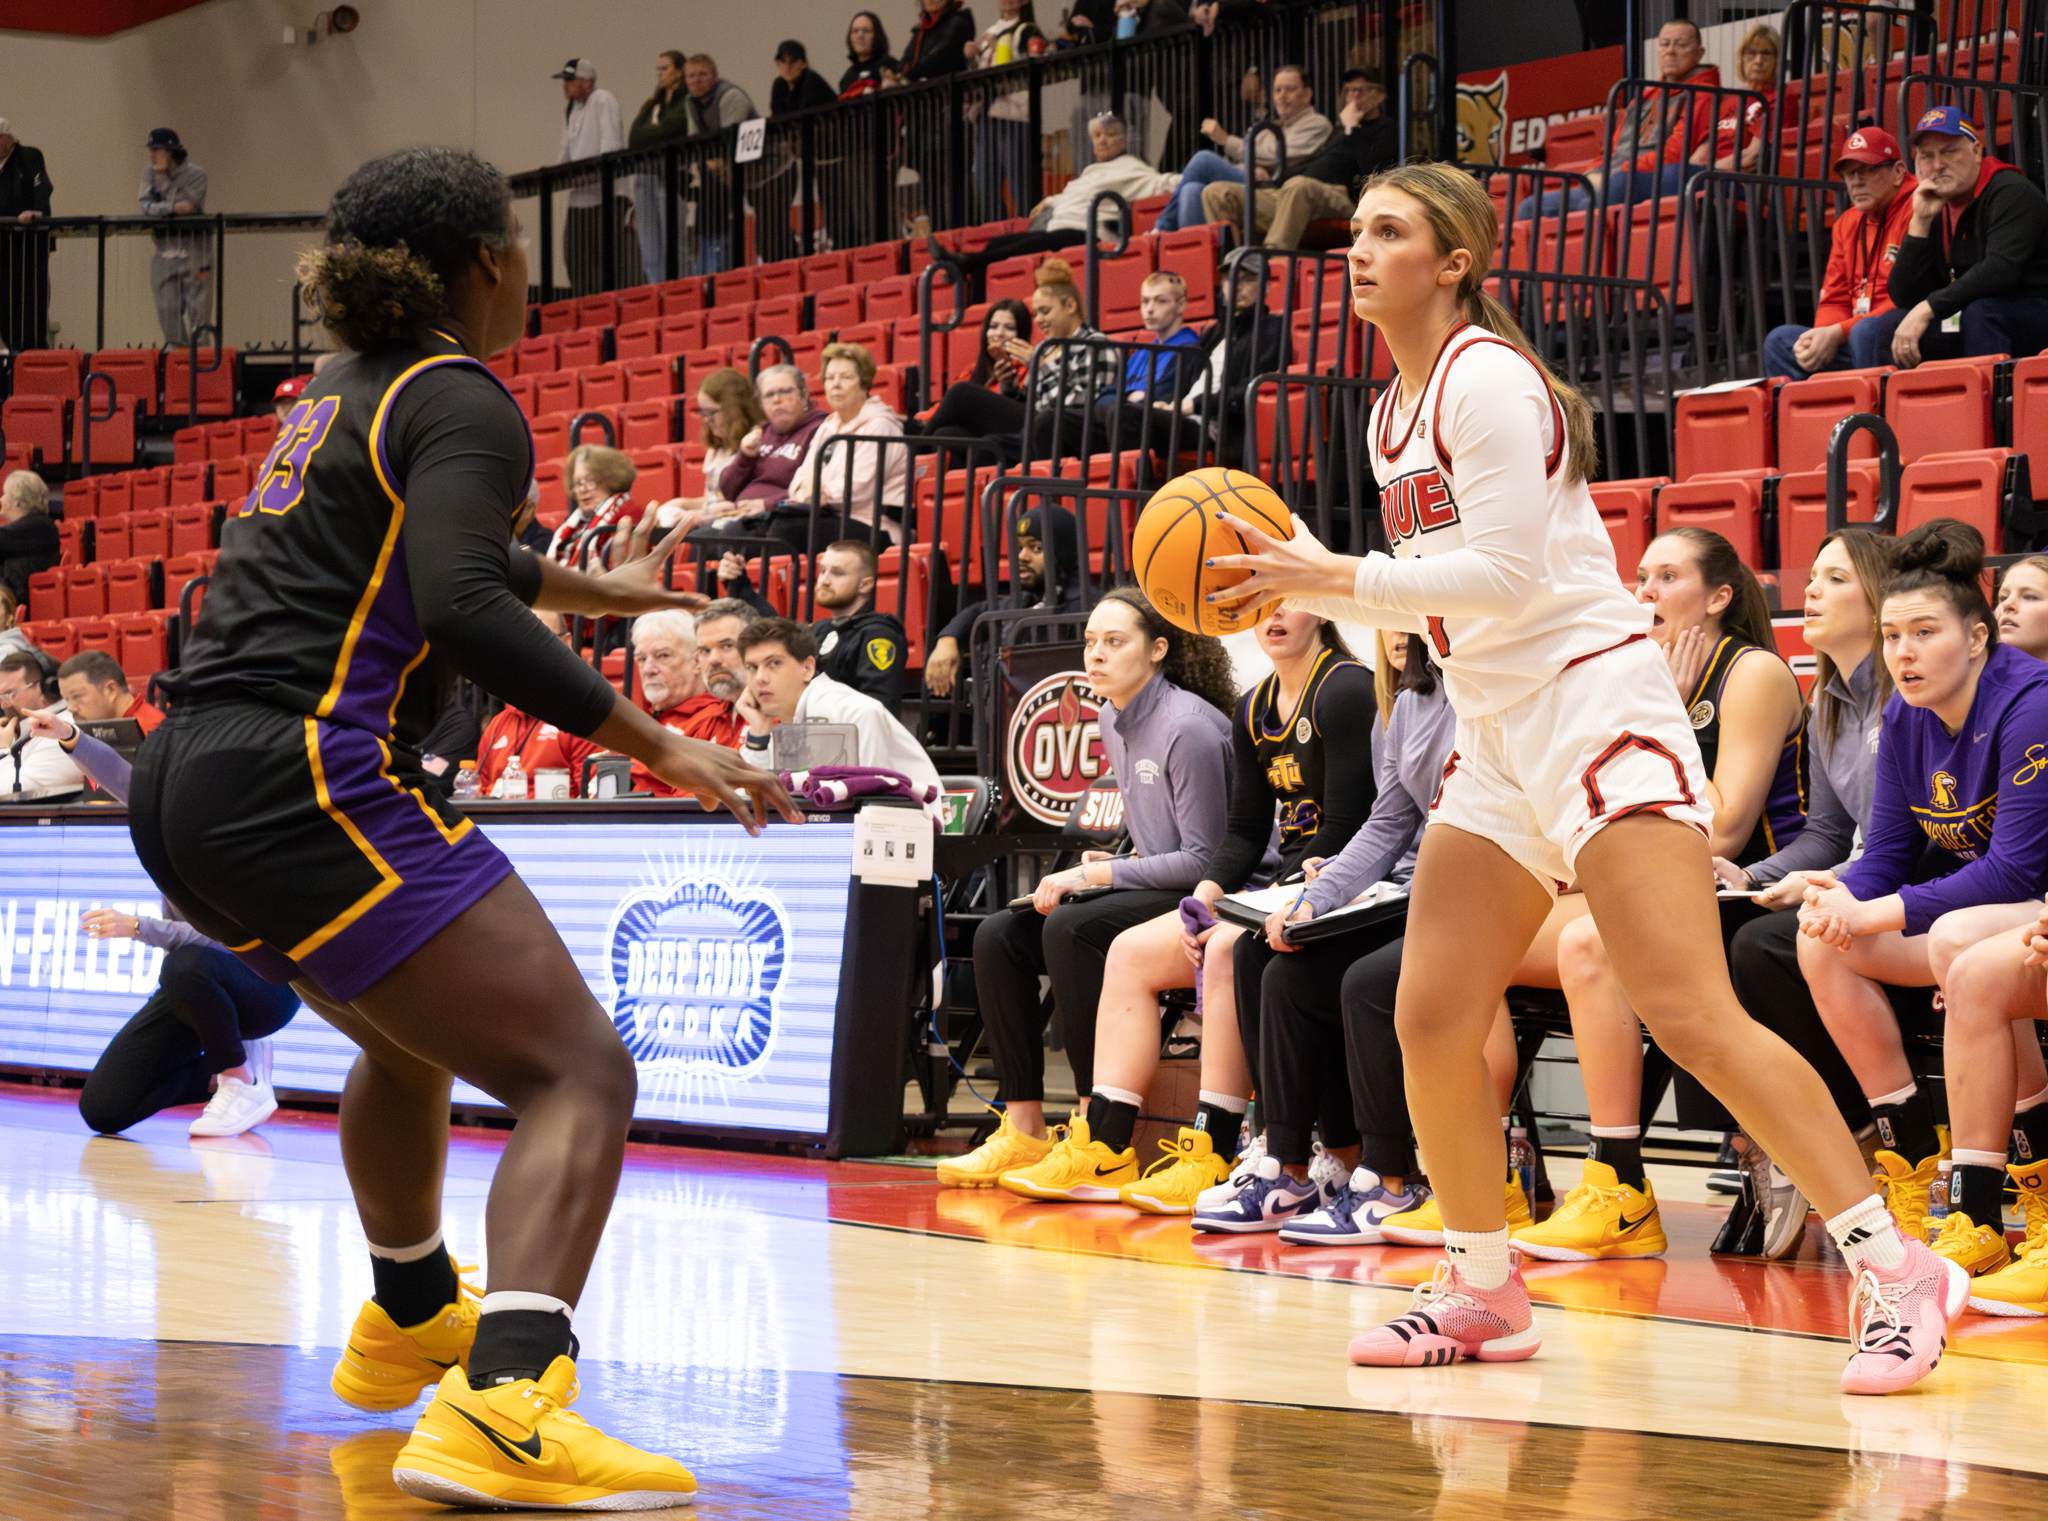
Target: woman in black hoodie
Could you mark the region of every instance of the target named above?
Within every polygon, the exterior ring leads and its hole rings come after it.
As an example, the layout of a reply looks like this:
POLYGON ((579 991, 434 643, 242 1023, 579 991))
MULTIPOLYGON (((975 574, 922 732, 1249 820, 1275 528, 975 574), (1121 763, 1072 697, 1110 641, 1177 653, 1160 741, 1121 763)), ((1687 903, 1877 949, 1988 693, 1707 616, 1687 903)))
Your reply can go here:
POLYGON ((968 67, 964 47, 978 34, 973 15, 960 0, 922 0, 922 14, 906 45, 901 72, 907 83, 938 78, 965 71, 968 67))

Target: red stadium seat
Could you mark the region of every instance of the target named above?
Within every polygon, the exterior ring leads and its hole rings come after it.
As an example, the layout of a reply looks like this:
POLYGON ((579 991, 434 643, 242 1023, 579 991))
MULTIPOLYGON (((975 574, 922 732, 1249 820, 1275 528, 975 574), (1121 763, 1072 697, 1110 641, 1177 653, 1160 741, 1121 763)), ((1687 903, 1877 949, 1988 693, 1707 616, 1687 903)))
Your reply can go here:
POLYGON ((115 621, 104 617, 67 618, 77 637, 78 651, 99 650, 119 660, 119 633, 115 621))
POLYGON ((1984 449, 1993 446, 1993 385, 1996 365, 2009 357, 1999 355, 1965 359, 1930 361, 1891 376, 1885 389, 1884 414, 1897 438, 1902 462, 1909 463, 1927 454, 1984 449))
POLYGON ((114 616, 151 611, 156 605, 155 579, 160 561, 144 559, 129 559, 107 565, 106 596, 107 613, 114 616))
POLYGON ((513 349, 507 349, 484 360, 485 367, 502 380, 511 380, 516 373, 516 357, 513 349))
POLYGON ((625 378, 627 404, 655 400, 674 394, 677 382, 677 364, 673 355, 621 361, 619 366, 625 378))
MULTIPOLYGON (((873 606, 882 612, 897 613, 899 593, 904 598, 901 613, 907 639, 906 669, 921 669, 924 663, 930 589, 932 544, 913 544, 907 550, 908 575, 906 579, 902 567, 907 553, 901 548, 888 548, 879 554, 873 606), (899 591, 899 580, 908 582, 899 591)), ((950 553, 949 548, 942 547, 941 553, 950 553)))
POLYGON ((558 368, 562 370, 578 370, 606 362, 612 329, 605 328, 581 328, 561 336, 558 342, 558 368))
POLYGON ((1023 255, 1002 260, 988 266, 985 272, 984 286, 986 297, 990 302, 1008 298, 1023 300, 1028 302, 1036 286, 1035 271, 1045 261, 1046 255, 1023 255))
POLYGON ((607 443, 604 427, 595 419, 600 417, 611 424, 612 446, 616 446, 620 437, 620 409, 615 406, 578 408, 577 415, 589 417, 581 426, 578 435, 570 439, 569 448, 581 445, 603 445, 607 443))
POLYGON ((557 367, 559 339, 553 333, 521 340, 514 348, 516 371, 519 375, 537 374, 555 371, 557 367))
POLYGON ((575 327, 580 330, 614 327, 619 320, 619 297, 613 293, 599 293, 579 298, 575 303, 575 327))
POLYGON ((535 468, 535 483, 538 494, 537 516, 540 522, 551 530, 559 527, 568 514, 568 501, 565 483, 562 456, 567 450, 558 448, 552 456, 541 456, 535 468))
POLYGON ((707 344, 705 333, 708 317, 702 310, 664 317, 660 326, 659 352, 663 354, 689 353, 705 348, 707 344))
MULTIPOLYGON (((171 506, 182 506, 211 500, 212 467, 209 462, 172 466, 169 502, 171 506)), ((69 499, 67 495, 67 511, 69 507, 69 499)))
POLYGON ((1614 549, 1617 571, 1624 584, 1634 586, 1637 568, 1654 532, 1656 498, 1659 489, 1670 484, 1666 477, 1653 477, 1590 484, 1590 490, 1614 549))
POLYGON ((535 406, 538 413, 573 412, 580 408, 580 381, 574 371, 553 371, 534 376, 535 386, 535 406))
POLYGON ((242 420, 243 432, 243 451, 245 455, 260 457, 266 456, 274 445, 279 433, 279 421, 272 413, 258 416, 247 417, 242 420))
POLYGON ((95 521, 95 561, 113 561, 131 558, 132 544, 130 532, 130 513, 123 511, 103 515, 95 521))
POLYGON ((654 357, 661 352, 661 321, 657 318, 622 324, 614 333, 614 351, 618 360, 623 362, 654 357))
POLYGON ((1707 470, 1762 469, 1775 465, 1772 431, 1773 400, 1783 381, 1774 381, 1733 390, 1689 393, 1678 398, 1675 424, 1674 477, 1681 482, 1707 470))
MULTIPOLYGON (((835 342, 858 343, 867 348, 878 364, 894 361, 894 343, 892 325, 884 322, 863 322, 850 327, 839 329, 835 342)), ((914 356, 907 356, 903 363, 914 362, 914 356)))
POLYGON ((210 573, 205 557, 198 555, 184 555, 164 560, 163 605, 168 609, 180 608, 184 586, 189 582, 210 573))
POLYGON ((1157 268, 1179 272, 1187 284, 1188 300, 1184 316, 1190 322, 1210 320, 1215 314, 1215 287, 1218 229, 1206 226, 1180 230, 1158 236, 1157 268))
MULTIPOLYGON (((239 351, 230 348, 221 351, 216 362, 216 352, 211 349, 199 349, 196 382, 197 413, 202 416, 229 417, 235 413, 239 374, 239 351)), ((182 347, 166 351, 164 378, 164 411, 173 417, 192 413, 195 388, 190 349, 182 347)))
POLYGON ((741 345, 751 342, 754 335, 755 312, 751 303, 717 307, 708 315, 705 326, 706 346, 741 345))
POLYGON ((130 557, 143 557, 168 558, 171 552, 171 514, 166 510, 138 511, 129 514, 130 557))
POLYGON ((66 398, 42 394, 18 393, 0 405, 0 429, 11 444, 27 444, 39 449, 43 459, 54 463, 65 458, 72 401, 66 398))
POLYGON ((637 500, 664 502, 680 494, 677 485, 675 457, 664 447, 636 448, 629 453, 637 472, 633 492, 637 500))
POLYGON ((239 458, 247 452, 243 446, 241 421, 237 419, 209 426, 205 429, 207 453, 207 458, 214 461, 239 458))
POLYGON ((96 373, 104 373, 113 377, 118 397, 135 399, 140 405, 141 416, 155 416, 160 409, 162 370, 161 350, 148 349, 106 349, 93 354, 89 368, 96 373))
POLYGON ((662 284, 658 288, 661 299, 660 315, 665 319, 675 315, 704 310, 706 303, 705 279, 693 276, 662 284))
POLYGON ((2005 507, 2027 465, 2026 458, 2007 448, 1925 455, 1903 469, 1896 532, 1902 535, 1935 518, 1952 517, 1979 529, 1991 554, 2001 552, 2004 536, 2005 507))
MULTIPOLYGON (((815 331, 796 333, 786 339, 791 351, 788 361, 807 374, 820 368, 822 350, 827 344, 827 334, 815 331)), ((764 364, 780 361, 779 351, 771 349, 763 360, 764 364)), ((875 356, 878 364, 886 362, 881 356, 875 356)))
MULTIPOLYGON (((1835 426, 1846 416, 1865 412, 1881 414, 1886 378, 1894 373, 1889 366, 1866 370, 1836 372, 1785 384, 1778 393, 1777 465, 1787 473, 1825 468, 1827 442, 1835 426)), ((1875 458, 1875 443, 1865 430, 1850 442, 1850 458, 1875 458)))
POLYGON ((577 326, 576 313, 576 302, 572 300, 562 300, 542 304, 538 310, 537 333, 541 335, 557 335, 571 331, 577 326))
MULTIPOLYGON (((1105 331, 1116 331, 1140 327, 1140 294, 1143 280, 1154 272, 1152 249, 1148 242, 1143 253, 1129 253, 1121 258, 1104 260, 1099 263, 1098 304, 1094 325, 1105 331)), ((1000 298, 992 286, 988 292, 990 301, 1000 298)))
POLYGON ((706 376, 714 369, 730 367, 734 356, 729 345, 718 345, 679 356, 680 368, 678 374, 677 393, 686 396, 694 396, 701 387, 706 376))
POLYGON ((77 631, 68 623, 60 619, 51 620, 38 619, 21 625, 25 634, 35 646, 60 664, 78 652, 77 631))
POLYGON ((82 388, 86 357, 82 351, 73 349, 24 350, 16 356, 13 369, 13 396, 48 396, 68 399, 78 397, 82 388))
POLYGON ((568 453, 568 425, 572 414, 564 412, 542 414, 531 421, 531 430, 534 442, 536 460, 558 462, 568 453))
POLYGON ((29 581, 29 594, 28 609, 30 618, 38 623, 62 619, 66 616, 66 583, 68 571, 64 566, 31 574, 29 581))
POLYGON ((756 278, 755 301, 760 301, 792 295, 800 295, 804 289, 801 265, 796 259, 755 266, 754 273, 756 278))
POLYGON ((130 614, 115 621, 118 638, 118 659, 132 686, 140 685, 169 666, 168 625, 171 613, 164 612, 130 614))
POLYGON ((41 463, 41 451, 39 446, 24 442, 7 442, 0 451, 0 470, 10 473, 18 469, 34 469, 41 463))
POLYGON ((757 276, 753 267, 718 272, 711 277, 710 309, 719 310, 742 304, 751 304, 757 297, 757 276))
POLYGON ((673 397, 653 401, 630 403, 618 408, 619 447, 628 451, 649 449, 673 441, 675 436, 675 406, 673 397))
POLYGON ((213 492, 216 500, 225 501, 231 514, 239 508, 255 485, 255 474, 258 463, 244 459, 217 463, 214 469, 213 492))
POLYGON ((98 517, 101 489, 105 482, 123 479, 121 474, 111 473, 99 476, 85 476, 66 484, 62 489, 62 508, 64 520, 76 523, 98 517))
POLYGON ((634 326, 651 321, 657 323, 661 315, 661 295, 658 287, 649 285, 634 288, 617 293, 617 311, 615 321, 617 327, 634 326))
POLYGON ((179 464, 194 463, 207 459, 204 426, 195 426, 178 429, 173 435, 174 463, 179 464))
POLYGON ((89 518, 73 519, 68 516, 57 521, 60 544, 59 569, 94 562, 95 556, 89 553, 87 545, 89 518))
POLYGON ((1131 203, 1134 233, 1147 235, 1153 231, 1166 206, 1173 198, 1171 194, 1142 197, 1131 203))
POLYGON ((903 272, 903 259, 904 245, 898 241, 856 247, 850 252, 851 266, 851 282, 858 284, 867 284, 877 280, 889 279, 903 272))
POLYGON ((853 279, 851 254, 842 251, 813 256, 802 260, 800 265, 801 287, 804 292, 817 293, 849 285, 853 279))
POLYGON ((139 402, 134 398, 113 397, 111 407, 102 385, 96 388, 91 400, 82 399, 74 405, 71 456, 73 464, 85 463, 89 415, 91 464, 130 464, 135 460, 139 402))
POLYGON ((515 377, 505 382, 508 391, 523 414, 530 419, 538 415, 541 410, 537 402, 538 377, 533 375, 515 377))
POLYGON ((917 314, 916 280, 910 276, 897 276, 872 282, 867 286, 864 307, 864 320, 870 322, 899 319, 917 314))
POLYGON ((170 467, 159 467, 154 469, 130 471, 132 510, 137 511, 157 511, 169 506, 170 467))
POLYGON ((579 389, 579 405, 583 407, 622 405, 627 399, 627 381, 622 367, 614 362, 594 366, 578 371, 579 389))
POLYGON ((169 557, 204 552, 214 547, 213 540, 214 503, 208 503, 171 508, 169 516, 169 557))
POLYGON ((1743 564, 1754 570, 1764 568, 1761 538, 1763 484, 1768 471, 1709 473, 1661 488, 1656 504, 1656 528, 1661 532, 1688 525, 1718 532, 1731 542, 1743 564))
MULTIPOLYGON (((1778 561, 1781 572, 1781 596, 1788 602, 1799 593, 1827 532, 1826 473, 1824 469, 1782 475, 1777 481, 1778 561)), ((1876 512, 1879 476, 1875 462, 1851 462, 1846 473, 1849 490, 1847 512, 1850 523, 1868 523, 1876 512)))
POLYGON ((793 338, 805 330, 804 309, 806 297, 794 293, 765 298, 757 301, 754 311, 753 337, 778 336, 793 338))
MULTIPOLYGON (((101 518, 116 515, 124 515, 133 509, 134 472, 124 472, 99 477, 95 514, 101 518)), ((68 516, 72 508, 67 494, 66 508, 68 516)), ((86 497, 83 502, 91 504, 92 498, 86 497)))

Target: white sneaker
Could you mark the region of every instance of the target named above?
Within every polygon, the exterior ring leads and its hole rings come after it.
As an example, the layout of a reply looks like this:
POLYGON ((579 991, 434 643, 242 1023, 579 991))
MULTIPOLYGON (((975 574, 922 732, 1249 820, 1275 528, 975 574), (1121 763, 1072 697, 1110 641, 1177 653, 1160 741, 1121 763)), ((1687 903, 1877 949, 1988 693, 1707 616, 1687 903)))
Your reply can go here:
POLYGON ((189 1135, 215 1137, 240 1135, 271 1117, 278 1107, 274 1091, 268 1082, 250 1083, 223 1073, 218 1077, 216 1091, 203 1112, 188 1127, 189 1135))
POLYGON ((1197 1196, 1195 1207, 1196 1212, 1220 1209, 1228 1205, 1251 1180, 1259 1163, 1267 1154, 1265 1139, 1262 1133, 1243 1146, 1226 1181, 1203 1191, 1197 1196))
POLYGON ((1352 1171, 1326 1150, 1319 1141, 1312 1144, 1312 1155, 1308 1170, 1308 1181, 1317 1186, 1322 1203, 1326 1204, 1333 1200, 1341 1187, 1345 1186, 1351 1176, 1352 1171))

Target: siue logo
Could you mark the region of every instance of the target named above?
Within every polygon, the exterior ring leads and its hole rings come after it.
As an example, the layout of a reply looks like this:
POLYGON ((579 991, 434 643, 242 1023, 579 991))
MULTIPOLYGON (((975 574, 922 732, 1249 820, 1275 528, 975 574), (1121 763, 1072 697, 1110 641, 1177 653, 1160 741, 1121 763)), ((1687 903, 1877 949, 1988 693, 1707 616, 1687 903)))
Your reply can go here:
POLYGON ((1392 480, 1381 492, 1381 507, 1384 527, 1391 545, 1396 546, 1417 535, 1459 523, 1458 509, 1439 470, 1432 468, 1392 480))
POLYGON ((700 1074, 733 1078, 749 1076, 766 1060, 777 1031, 777 996, 790 961, 791 938, 781 905, 764 887, 736 888, 720 876, 695 875, 633 892, 620 903, 607 934, 608 1011, 643 1074, 700 1074))

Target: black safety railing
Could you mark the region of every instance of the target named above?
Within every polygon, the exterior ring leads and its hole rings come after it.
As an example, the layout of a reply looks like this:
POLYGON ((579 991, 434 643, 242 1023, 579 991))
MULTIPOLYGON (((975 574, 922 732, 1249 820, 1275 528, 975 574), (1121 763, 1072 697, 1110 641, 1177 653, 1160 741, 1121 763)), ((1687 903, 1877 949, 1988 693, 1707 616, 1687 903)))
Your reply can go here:
POLYGON ((1192 447, 1197 431, 1182 405, 1204 370, 1199 341, 1162 343, 1122 341, 1097 335, 1042 340, 1035 350, 1025 378, 1025 412, 1018 453, 1025 471, 1069 476, 1086 471, 1086 479, 1119 486, 1155 485, 1176 473, 1183 449, 1192 447))
POLYGON ((1839 181, 1760 175, 1714 170, 1695 178, 1688 188, 1696 367, 1691 382, 1702 385, 1762 375, 1764 343, 1771 329, 1784 324, 1812 325, 1831 244, 1831 227, 1849 206, 1846 189, 1839 181))
MULTIPOLYGON (((1815 179, 1827 177, 1846 137, 1860 126, 1878 126, 1894 133, 1904 146, 1906 134, 1892 108, 1895 82, 1936 47, 1936 16, 1911 6, 1835 3, 1831 0, 1792 0, 1782 19, 1782 67, 1765 154, 1755 168, 1770 176, 1815 179)), ((1951 27, 1964 7, 1963 0, 1950 0, 1951 27)), ((1972 61, 1973 48, 1964 50, 1965 61, 1972 61)), ((2001 56, 1995 49, 1984 62, 2001 56)))

